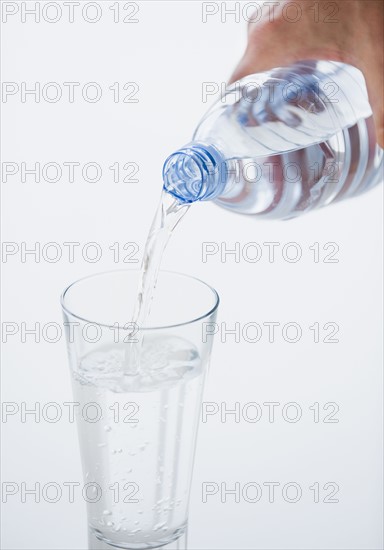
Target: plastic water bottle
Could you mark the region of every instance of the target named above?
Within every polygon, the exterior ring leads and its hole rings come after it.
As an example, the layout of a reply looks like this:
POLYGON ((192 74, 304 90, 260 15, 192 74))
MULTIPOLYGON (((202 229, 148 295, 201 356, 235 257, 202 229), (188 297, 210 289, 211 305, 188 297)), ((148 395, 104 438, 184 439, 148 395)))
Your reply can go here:
POLYGON ((229 87, 226 92, 205 115, 196 130, 192 141, 168 157, 163 168, 164 189, 184 203, 212 200, 219 205, 235 212, 272 218, 287 219, 308 211, 369 190, 382 180, 383 150, 377 145, 371 109, 363 75, 358 69, 341 63, 325 61, 304 61, 285 67, 247 77, 229 87))

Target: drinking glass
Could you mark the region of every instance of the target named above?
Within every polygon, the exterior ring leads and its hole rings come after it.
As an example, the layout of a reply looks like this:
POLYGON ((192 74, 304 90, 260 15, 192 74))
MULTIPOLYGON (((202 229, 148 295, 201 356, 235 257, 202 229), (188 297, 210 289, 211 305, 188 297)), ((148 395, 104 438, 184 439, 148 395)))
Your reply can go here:
POLYGON ((190 488, 204 381, 210 357, 219 297, 215 290, 200 280, 183 274, 160 271, 150 315, 145 326, 138 327, 130 322, 135 303, 139 272, 134 270, 118 270, 86 277, 70 285, 64 292, 61 299, 72 380, 84 478, 83 496, 87 503, 90 549, 113 547, 136 550, 155 548, 170 544, 173 549, 185 547, 190 488), (135 373, 131 370, 129 357, 139 350, 139 368, 135 373))

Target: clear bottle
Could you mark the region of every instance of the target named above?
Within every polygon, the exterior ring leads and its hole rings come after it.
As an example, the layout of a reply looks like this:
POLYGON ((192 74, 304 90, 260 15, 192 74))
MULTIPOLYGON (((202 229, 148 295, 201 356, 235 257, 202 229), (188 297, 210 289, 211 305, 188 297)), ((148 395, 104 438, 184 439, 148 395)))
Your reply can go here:
POLYGON ((168 157, 163 168, 164 189, 184 202, 213 200, 217 204, 235 212, 272 218, 287 219, 347 197, 355 196, 370 189, 382 180, 383 150, 377 145, 371 109, 363 75, 358 69, 341 63, 325 61, 303 61, 290 66, 250 76, 232 85, 206 114, 195 131, 192 141, 168 157))

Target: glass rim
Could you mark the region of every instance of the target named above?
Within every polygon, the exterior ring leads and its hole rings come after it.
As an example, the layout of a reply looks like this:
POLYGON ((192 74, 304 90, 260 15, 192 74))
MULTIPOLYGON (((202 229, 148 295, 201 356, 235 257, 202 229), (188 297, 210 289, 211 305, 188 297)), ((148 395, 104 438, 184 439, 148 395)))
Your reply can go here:
MULTIPOLYGON (((112 325, 101 323, 84 318, 70 310, 65 304, 66 293, 73 287, 79 283, 100 276, 109 274, 125 272, 126 273, 139 273, 140 269, 117 269, 115 270, 108 270, 85 276, 75 280, 64 289, 60 296, 60 303, 63 311, 70 316, 83 322, 92 324, 111 329, 126 330, 132 330, 132 326, 129 328, 116 323, 112 325)), ((147 327, 138 327, 138 331, 150 331, 175 328, 192 324, 208 317, 217 310, 220 302, 220 298, 218 292, 210 285, 197 277, 185 274, 180 272, 169 270, 160 270, 159 273, 166 273, 179 276, 196 281, 203 285, 211 291, 214 296, 215 303, 209 311, 193 319, 180 323, 161 326, 147 327)), ((132 322, 125 324, 132 324, 132 322)))

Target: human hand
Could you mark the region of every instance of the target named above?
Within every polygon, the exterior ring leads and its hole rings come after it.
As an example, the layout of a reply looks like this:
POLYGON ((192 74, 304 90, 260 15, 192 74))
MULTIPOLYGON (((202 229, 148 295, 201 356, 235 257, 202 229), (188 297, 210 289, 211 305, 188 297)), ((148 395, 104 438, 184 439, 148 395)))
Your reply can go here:
POLYGON ((340 0, 331 2, 327 0, 296 0, 295 13, 301 13, 300 18, 293 22, 294 17, 290 15, 289 0, 281 0, 274 10, 263 11, 259 21, 249 23, 248 32, 248 42, 245 53, 229 81, 233 82, 251 74, 290 64, 302 60, 333 60, 353 65, 362 71, 366 80, 369 98, 373 113, 378 144, 384 148, 384 93, 383 88, 384 62, 383 58, 384 42, 384 0, 340 0))

